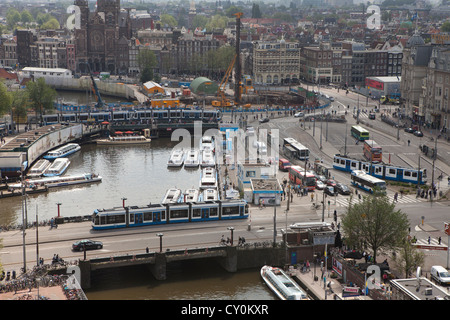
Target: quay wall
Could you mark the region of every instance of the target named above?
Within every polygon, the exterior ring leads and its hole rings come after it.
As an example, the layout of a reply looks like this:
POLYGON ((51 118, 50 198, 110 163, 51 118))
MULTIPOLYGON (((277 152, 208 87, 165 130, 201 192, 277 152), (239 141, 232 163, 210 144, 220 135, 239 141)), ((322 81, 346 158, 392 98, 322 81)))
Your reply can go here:
MULTIPOLYGON (((58 90, 79 91, 85 92, 88 90, 92 90, 92 81, 90 77, 82 77, 80 78, 66 78, 60 79, 46 78, 46 83, 53 88, 58 90)), ((112 83, 101 81, 95 81, 97 87, 101 95, 103 95, 119 97, 131 100, 136 99, 135 91, 137 91, 139 87, 133 88, 133 86, 121 83, 112 83)))

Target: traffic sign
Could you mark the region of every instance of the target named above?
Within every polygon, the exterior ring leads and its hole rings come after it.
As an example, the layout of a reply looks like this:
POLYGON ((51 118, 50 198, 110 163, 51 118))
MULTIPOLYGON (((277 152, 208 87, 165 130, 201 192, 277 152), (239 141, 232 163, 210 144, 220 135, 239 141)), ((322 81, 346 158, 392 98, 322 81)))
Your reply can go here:
POLYGON ((450 223, 446 222, 448 223, 444 223, 444 230, 446 234, 450 236, 450 223))

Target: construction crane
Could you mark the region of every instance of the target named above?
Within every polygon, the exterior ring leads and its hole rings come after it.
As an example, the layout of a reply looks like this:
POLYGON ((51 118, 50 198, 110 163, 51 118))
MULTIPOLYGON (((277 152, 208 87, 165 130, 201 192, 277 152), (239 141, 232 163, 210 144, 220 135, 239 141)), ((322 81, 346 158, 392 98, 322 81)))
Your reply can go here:
MULTIPOLYGON (((217 94, 221 99, 212 101, 212 105, 216 107, 230 107, 240 104, 243 90, 242 81, 242 76, 240 58, 240 19, 243 15, 242 11, 234 14, 236 17, 236 52, 234 56, 232 61, 228 67, 226 72, 219 86, 217 94), (225 93, 225 87, 228 82, 228 80, 232 73, 234 67, 235 71, 235 76, 234 101, 227 99, 225 93)), ((249 103, 244 106, 249 108, 249 103)))
POLYGON ((100 95, 98 88, 96 84, 90 68, 90 65, 86 62, 87 67, 92 83, 92 90, 96 96, 97 103, 95 104, 96 108, 100 109, 104 107, 104 103, 100 95))

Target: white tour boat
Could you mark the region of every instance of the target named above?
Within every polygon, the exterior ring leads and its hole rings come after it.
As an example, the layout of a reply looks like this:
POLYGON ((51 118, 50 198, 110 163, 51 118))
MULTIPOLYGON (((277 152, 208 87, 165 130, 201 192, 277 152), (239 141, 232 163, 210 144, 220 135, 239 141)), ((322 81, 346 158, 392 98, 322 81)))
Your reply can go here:
POLYGON ((198 167, 200 162, 199 161, 199 151, 197 150, 189 150, 187 153, 184 163, 184 166, 187 167, 198 167))
POLYGON ((209 150, 203 150, 202 153, 202 157, 201 166, 204 167, 214 167, 216 163, 215 162, 213 151, 209 150))
POLYGON ((201 150, 208 150, 213 151, 214 149, 214 144, 213 137, 211 136, 203 136, 201 139, 201 141, 200 146, 201 150))
POLYGON ((63 174, 66 170, 70 164, 70 160, 67 158, 56 158, 50 166, 43 174, 43 176, 48 177, 59 176, 63 174))
POLYGON ((218 192, 217 189, 204 189, 199 200, 201 199, 201 201, 212 201, 219 200, 218 192))
MULTIPOLYGON (((79 184, 83 184, 96 182, 100 182, 102 179, 102 177, 96 174, 90 173, 86 173, 84 174, 71 175, 65 176, 45 177, 38 179, 28 179, 24 181, 25 186, 31 188, 41 186, 46 186, 49 188, 67 186, 79 184)), ((21 183, 15 183, 17 184, 12 184, 8 186, 11 189, 16 189, 21 188, 21 183)))
POLYGON ((194 188, 190 189, 185 190, 184 196, 183 199, 184 202, 197 202, 199 198, 199 190, 194 188))
POLYGON ((175 203, 179 202, 179 200, 182 194, 182 192, 180 189, 172 188, 173 189, 168 189, 161 202, 162 203, 164 204, 169 203, 175 203))
POLYGON ((207 167, 202 169, 199 185, 200 189, 204 189, 217 188, 217 181, 216 170, 211 167, 207 167))
POLYGON ((309 300, 306 294, 295 281, 282 270, 282 269, 265 265, 262 267, 260 272, 261 276, 269 288, 282 300, 309 300))
POLYGON ((27 177, 32 178, 34 178, 42 176, 45 171, 50 167, 51 163, 49 160, 44 159, 40 159, 30 168, 27 174, 27 177))
POLYGON ((137 136, 111 136, 107 139, 102 139, 96 140, 97 145, 132 145, 143 144, 147 144, 151 142, 151 139, 141 135, 137 136))
POLYGON ((179 167, 183 165, 184 159, 184 151, 180 149, 176 149, 178 150, 174 150, 171 154, 167 164, 169 168, 170 167, 179 167))
POLYGON ((53 160, 59 158, 68 156, 80 150, 81 148, 78 144, 74 143, 70 143, 65 145, 47 153, 43 158, 49 160, 53 160))

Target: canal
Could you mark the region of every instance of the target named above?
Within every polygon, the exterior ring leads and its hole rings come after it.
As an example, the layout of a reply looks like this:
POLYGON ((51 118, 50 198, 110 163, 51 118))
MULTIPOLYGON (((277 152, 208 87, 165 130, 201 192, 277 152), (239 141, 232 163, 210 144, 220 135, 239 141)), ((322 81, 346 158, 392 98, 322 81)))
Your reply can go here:
MULTIPOLYGON (((57 203, 61 203, 60 208, 61 216, 90 215, 96 208, 109 208, 121 205, 124 197, 127 205, 145 205, 149 203, 159 203, 168 188, 176 187, 182 190, 198 186, 201 169, 168 169, 167 162, 172 148, 180 142, 166 139, 153 139, 150 145, 134 146, 98 146, 94 144, 83 144, 81 150, 69 157, 71 162, 66 174, 93 172, 102 176, 102 183, 53 189, 47 193, 28 195, 27 200, 27 209, 28 221, 35 221, 37 207, 39 221, 48 220, 57 215, 57 203)), ((194 299, 198 300, 209 299, 244 299, 263 300, 276 298, 264 284, 257 269, 239 271, 235 273, 229 273, 216 263, 203 261, 191 262, 182 265, 168 264, 167 281, 156 281, 147 268, 135 267, 97 273, 92 278, 92 286, 86 293, 89 299, 121 299, 139 300, 144 299, 194 299)), ((22 210, 21 197, 1 198, 0 213, 0 225, 13 223, 20 224, 22 220, 22 210)))

